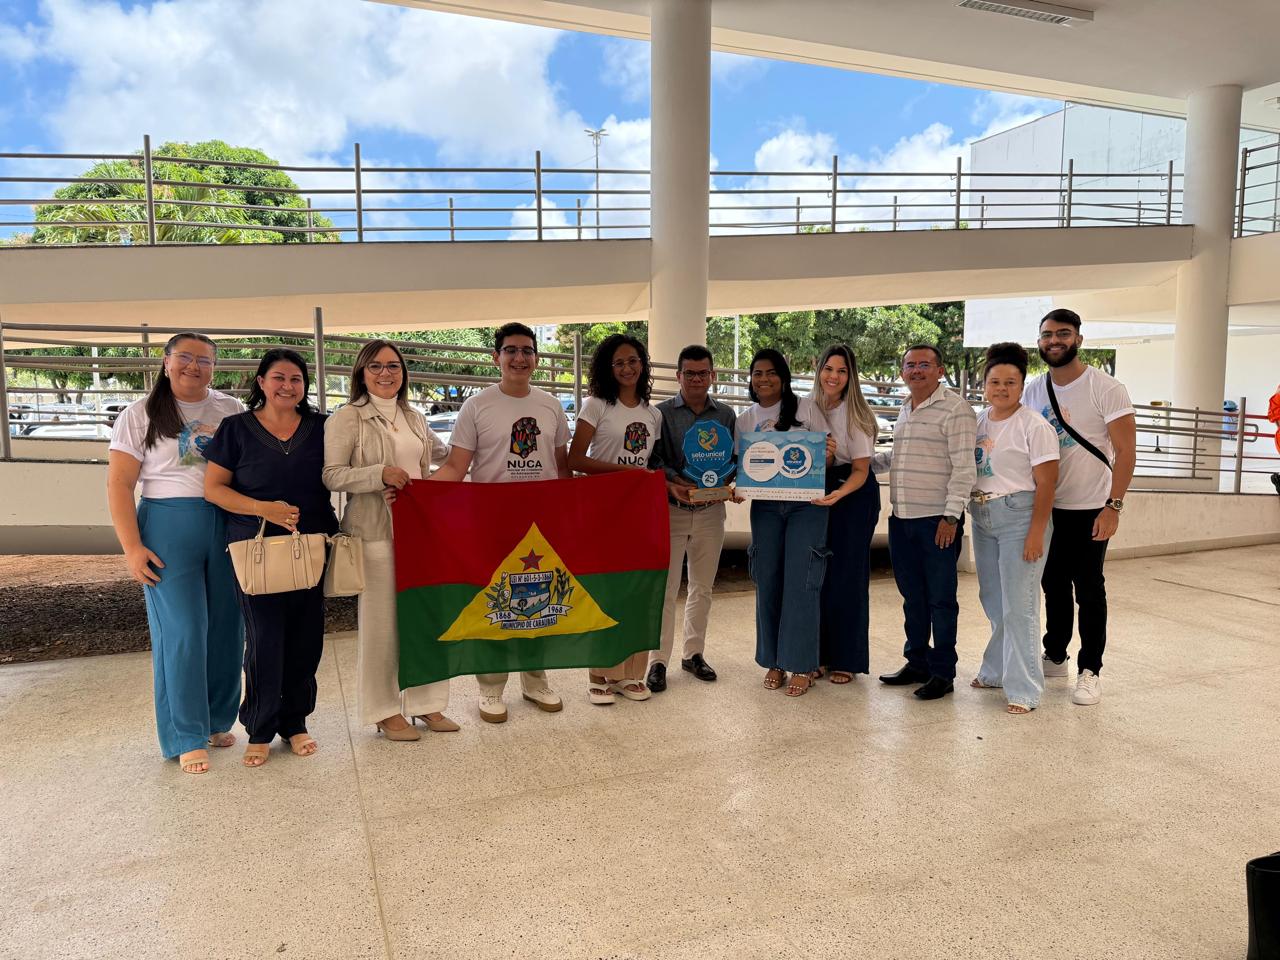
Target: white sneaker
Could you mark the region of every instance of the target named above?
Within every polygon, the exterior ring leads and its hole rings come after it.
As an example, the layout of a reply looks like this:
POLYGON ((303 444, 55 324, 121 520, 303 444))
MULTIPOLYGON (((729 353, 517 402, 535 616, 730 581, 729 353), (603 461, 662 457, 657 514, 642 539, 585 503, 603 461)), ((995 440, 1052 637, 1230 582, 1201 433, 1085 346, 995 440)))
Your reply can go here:
POLYGON ((1076 687, 1072 697, 1073 704, 1082 705, 1094 705, 1099 703, 1101 698, 1100 687, 1100 678, 1093 672, 1086 669, 1079 673, 1076 687))
POLYGON ((562 709, 563 703, 560 697, 548 687, 547 688, 523 691, 523 699, 533 703, 541 710, 547 712, 557 712, 562 709))
POLYGON ((507 721, 507 711, 502 696, 482 696, 479 705, 479 710, 482 720, 491 723, 502 723, 507 721))
POLYGON ((1055 661, 1047 655, 1042 656, 1043 672, 1043 676, 1047 678, 1054 677, 1067 677, 1068 671, 1067 657, 1060 663, 1055 661))

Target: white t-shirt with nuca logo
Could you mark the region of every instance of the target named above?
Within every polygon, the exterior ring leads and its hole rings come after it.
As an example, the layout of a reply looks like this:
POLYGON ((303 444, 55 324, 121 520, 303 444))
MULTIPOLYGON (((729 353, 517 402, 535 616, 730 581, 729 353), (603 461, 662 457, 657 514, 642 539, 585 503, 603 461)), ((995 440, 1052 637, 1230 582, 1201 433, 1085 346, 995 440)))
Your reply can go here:
MULTIPOLYGON (((766 407, 754 404, 738 415, 736 426, 737 433, 772 431, 777 429, 776 424, 781 412, 781 401, 766 407)), ((790 430, 828 432, 828 423, 809 398, 799 396, 796 417, 799 423, 786 429, 790 430)))
POLYGON ((491 483, 559 479, 555 451, 569 442, 569 432, 566 414, 560 403, 547 392, 533 386, 525 397, 514 397, 504 394, 497 383, 464 401, 450 439, 450 445, 473 452, 470 474, 472 481, 491 483))
POLYGON ((661 432, 662 419, 659 411, 644 401, 634 407, 629 407, 620 402, 610 403, 598 397, 589 397, 584 403, 577 422, 589 424, 595 429, 587 453, 588 457, 612 464, 646 468, 661 432))
POLYGON ((133 402, 121 412, 114 425, 108 449, 125 452, 141 462, 139 476, 142 497, 157 499, 204 496, 205 449, 224 418, 245 412, 243 405, 235 397, 210 389, 204 401, 193 403, 176 401, 183 425, 177 437, 161 438, 148 450, 144 446, 149 420, 145 409, 146 399, 133 402))
MULTIPOLYGON (((1022 399, 1024 405, 1041 414, 1057 431, 1061 457, 1060 471, 1054 506, 1061 509, 1081 510, 1102 508, 1109 497, 1112 479, 1111 470, 1067 433, 1054 415, 1046 387, 1047 373, 1027 383, 1022 399)), ((1087 367, 1078 378, 1066 386, 1055 385, 1054 390, 1063 416, 1072 427, 1114 462, 1114 452, 1107 427, 1112 421, 1135 412, 1126 388, 1116 379, 1093 367, 1087 367)))
POLYGON ((978 415, 975 452, 976 470, 975 490, 999 497, 1023 491, 1034 491, 1036 486, 1032 467, 1059 458, 1058 439, 1053 427, 1042 416, 1023 405, 1005 420, 991 420, 989 408, 978 415))

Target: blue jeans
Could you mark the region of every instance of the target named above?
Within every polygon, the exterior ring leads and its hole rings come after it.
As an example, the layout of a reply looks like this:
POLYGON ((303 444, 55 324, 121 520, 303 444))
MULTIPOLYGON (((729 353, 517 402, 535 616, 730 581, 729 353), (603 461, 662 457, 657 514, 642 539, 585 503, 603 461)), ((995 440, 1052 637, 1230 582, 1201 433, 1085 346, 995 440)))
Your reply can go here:
POLYGON ((751 505, 752 542, 748 552, 750 573, 756 586, 756 662, 762 667, 796 673, 810 672, 818 668, 821 597, 829 551, 826 547, 828 510, 807 502, 754 500, 751 505))
POLYGON ((973 540, 982 606, 991 624, 991 634, 978 675, 979 682, 991 686, 1003 686, 1008 702, 1032 709, 1038 706, 1044 683, 1040 636, 1040 582, 1048 553, 1048 541, 1052 534, 1052 521, 1046 530, 1046 551, 1037 561, 1029 563, 1023 559, 1024 544, 1032 518, 1034 492, 1023 491, 981 504, 974 501, 969 508, 973 523, 973 540))
POLYGON ((891 516, 889 520, 889 543, 894 577, 903 601, 905 642, 904 655, 911 668, 945 679, 954 680, 957 660, 956 643, 959 608, 957 598, 957 564, 963 532, 963 517, 957 527, 956 535, 950 547, 940 549, 934 541, 941 516, 907 519, 891 516))
POLYGON ((224 513, 201 498, 142 499, 137 513, 141 542, 166 565, 158 570, 159 584, 143 587, 151 638, 157 731, 162 753, 167 759, 204 747, 211 733, 230 731, 235 721, 241 693, 241 663, 244 646, 242 618, 236 603, 234 570, 225 548, 224 513))

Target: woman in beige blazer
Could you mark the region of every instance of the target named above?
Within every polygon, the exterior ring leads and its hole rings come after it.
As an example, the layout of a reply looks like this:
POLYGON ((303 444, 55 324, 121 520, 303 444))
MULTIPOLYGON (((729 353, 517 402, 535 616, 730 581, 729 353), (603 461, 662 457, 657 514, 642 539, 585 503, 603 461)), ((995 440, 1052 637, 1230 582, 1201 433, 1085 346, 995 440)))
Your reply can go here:
POLYGON ((381 339, 371 341, 359 352, 351 374, 350 401, 329 418, 326 425, 323 479, 328 489, 349 494, 341 525, 343 531, 362 538, 364 554, 365 588, 359 599, 357 656, 358 709, 362 723, 373 723, 389 740, 414 741, 420 736, 410 718, 423 720, 429 730, 447 733, 460 728, 442 714, 448 703, 448 680, 400 690, 398 680, 399 640, 397 629, 393 534, 389 505, 408 482, 428 477, 431 465, 444 462, 448 446, 429 428, 423 416, 408 405, 407 366, 396 345, 381 339))

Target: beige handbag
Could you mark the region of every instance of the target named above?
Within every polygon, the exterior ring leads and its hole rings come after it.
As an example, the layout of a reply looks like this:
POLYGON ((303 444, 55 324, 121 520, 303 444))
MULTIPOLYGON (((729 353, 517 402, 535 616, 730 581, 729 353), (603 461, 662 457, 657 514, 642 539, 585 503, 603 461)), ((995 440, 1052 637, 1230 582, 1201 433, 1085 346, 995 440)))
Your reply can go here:
POLYGON ((325 568, 325 546, 329 538, 323 534, 301 534, 295 531, 291 535, 264 537, 266 521, 263 517, 257 536, 252 539, 232 542, 227 547, 240 588, 247 596, 280 593, 312 588, 319 583, 325 568))
POLYGON ((330 538, 331 550, 324 578, 324 596, 330 598, 356 596, 364 590, 365 580, 363 550, 361 538, 350 534, 340 533, 330 538))

